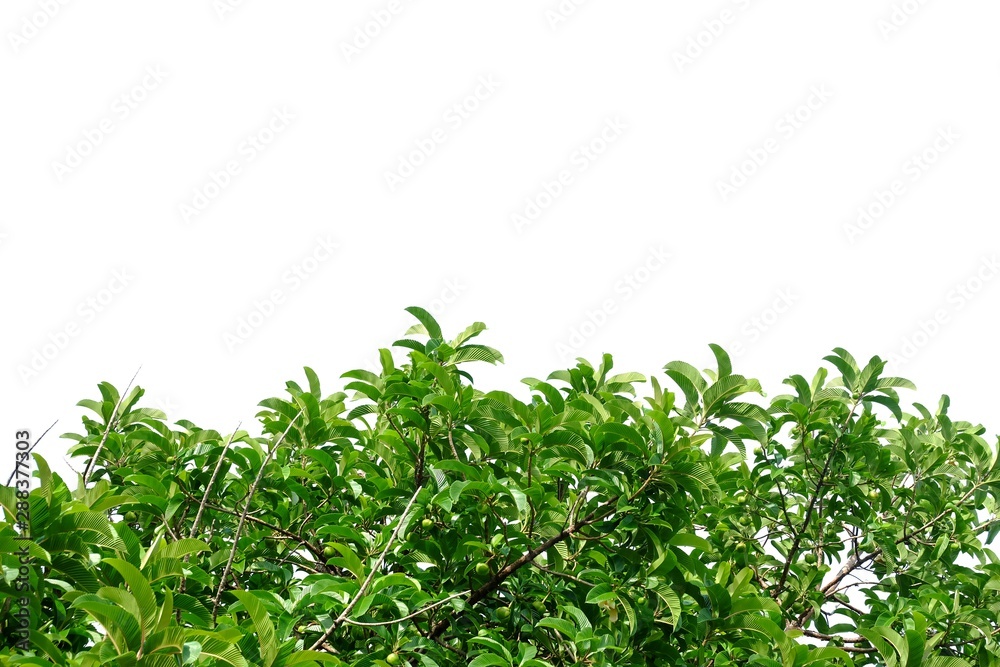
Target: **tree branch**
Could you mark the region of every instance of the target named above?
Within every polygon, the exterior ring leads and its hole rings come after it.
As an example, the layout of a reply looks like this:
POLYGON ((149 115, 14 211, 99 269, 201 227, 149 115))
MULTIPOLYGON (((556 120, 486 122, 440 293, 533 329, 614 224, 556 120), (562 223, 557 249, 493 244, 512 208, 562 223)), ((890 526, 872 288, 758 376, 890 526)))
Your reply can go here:
MULTIPOLYGON (((585 527, 603 519, 614 512, 618 500, 617 496, 610 499, 607 504, 594 510, 585 518, 578 522, 574 522, 557 534, 536 547, 526 552, 521 556, 501 569, 485 584, 475 591, 467 598, 466 602, 470 607, 485 598, 497 589, 508 578, 519 569, 558 543, 567 539, 579 530, 585 527)), ((450 624, 450 619, 444 619, 435 625, 428 636, 433 639, 443 634, 450 624)))
POLYGON ((347 617, 364 595, 376 574, 380 569, 400 530, 409 511, 422 489, 418 487, 400 516, 396 526, 392 532, 379 558, 360 587, 354 598, 349 603, 338 617, 334 620, 332 624, 312 646, 309 650, 316 650, 331 636, 336 629, 346 622, 347 617))
POLYGON ((373 622, 364 622, 351 620, 345 618, 343 622, 349 625, 368 627, 373 627, 393 625, 410 619, 420 615, 430 610, 442 605, 455 598, 468 594, 471 591, 463 591, 452 595, 428 605, 403 617, 389 621, 373 622))
POLYGON ((128 394, 133 382, 141 369, 141 364, 130 381, 124 392, 121 393, 118 401, 108 420, 108 423, 98 447, 85 468, 83 479, 84 484, 86 484, 93 467, 105 443, 110 431, 117 422, 119 417, 117 413, 124 399, 128 394))
POLYGON ((302 414, 301 408, 290 421, 288 427, 268 452, 265 460, 261 462, 260 469, 249 490, 241 517, 233 537, 233 545, 222 576, 220 580, 220 584, 213 603, 213 611, 212 616, 214 625, 216 620, 218 608, 226 580, 232 568, 238 548, 239 540, 246 522, 253 496, 272 457, 297 420, 302 414))
POLYGON ((772 598, 777 598, 783 590, 786 582, 791 565, 796 555, 803 536, 807 529, 820 495, 820 491, 836 454, 853 415, 861 398, 858 398, 853 404, 845 421, 843 430, 834 442, 830 444, 831 449, 815 486, 800 529, 795 532, 795 537, 787 555, 780 578, 772 593, 772 598))
POLYGON ((208 484, 205 489, 198 511, 194 519, 189 535, 190 538, 194 538, 209 496, 231 443, 236 432, 238 432, 242 422, 239 422, 234 432, 229 436, 208 484))

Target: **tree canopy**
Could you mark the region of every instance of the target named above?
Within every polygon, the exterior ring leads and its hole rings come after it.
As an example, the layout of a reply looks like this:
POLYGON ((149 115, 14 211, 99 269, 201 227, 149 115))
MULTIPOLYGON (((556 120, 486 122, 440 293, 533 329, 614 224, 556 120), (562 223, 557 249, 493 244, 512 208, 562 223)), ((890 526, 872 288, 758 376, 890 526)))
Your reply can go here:
POLYGON ((13 484, 1 488, 3 665, 140 666, 450 665, 540 667, 570 665, 940 666, 999 666, 1000 559, 986 546, 1000 531, 998 450, 978 424, 950 419, 947 395, 936 408, 901 404, 899 390, 915 388, 907 379, 884 376, 885 361, 875 356, 862 367, 845 349, 835 348, 816 373, 786 378, 787 393, 766 397, 758 381, 735 373, 726 351, 712 344, 713 369, 669 361, 660 380, 633 372, 612 373, 612 356, 525 380, 525 397, 475 386, 469 362, 502 363, 500 351, 474 341, 486 328, 478 321, 450 339, 427 311, 410 307, 417 322, 393 347, 406 351, 404 364, 382 348, 380 371, 348 370, 342 391, 325 394, 310 367, 279 396, 260 401, 261 436, 208 429, 140 405, 143 389, 99 384, 100 396, 78 403, 88 411, 70 452, 86 464, 73 490, 34 453, 32 490, 13 484))

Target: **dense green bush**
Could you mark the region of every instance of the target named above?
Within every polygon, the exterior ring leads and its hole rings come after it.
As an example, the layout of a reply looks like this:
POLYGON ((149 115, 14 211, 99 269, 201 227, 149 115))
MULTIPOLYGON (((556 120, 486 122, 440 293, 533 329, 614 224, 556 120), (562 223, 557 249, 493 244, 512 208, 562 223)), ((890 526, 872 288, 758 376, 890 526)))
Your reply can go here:
POLYGON ((262 437, 204 429, 139 405, 143 390, 99 385, 101 397, 79 403, 90 411, 71 451, 88 465, 73 491, 35 455, 38 483, 27 498, 32 542, 17 540, 17 488, 0 488, 5 517, 0 529, 5 579, 2 585, 3 664, 291 666, 324 663, 355 665, 706 665, 892 665, 998 665, 999 561, 980 539, 997 535, 998 449, 983 439, 984 428, 948 418, 946 396, 934 414, 920 404, 903 413, 896 390, 913 386, 905 379, 882 376, 884 362, 876 357, 863 367, 839 347, 810 381, 797 374, 784 381, 792 391, 764 402, 759 382, 734 374, 725 351, 713 345, 717 368, 703 371, 677 360, 664 366, 674 393, 650 377, 651 396, 636 398, 637 373, 611 374, 611 357, 526 380, 531 401, 474 387, 467 361, 502 362, 497 350, 469 342, 486 328, 477 322, 448 342, 429 313, 410 307, 418 322, 396 346, 408 349, 408 362, 398 367, 389 350, 381 350, 381 372, 351 371, 344 391, 323 395, 316 373, 305 368, 306 383, 287 382, 287 397, 261 401, 262 437), (19 548, 30 543, 30 651, 17 648, 19 548))

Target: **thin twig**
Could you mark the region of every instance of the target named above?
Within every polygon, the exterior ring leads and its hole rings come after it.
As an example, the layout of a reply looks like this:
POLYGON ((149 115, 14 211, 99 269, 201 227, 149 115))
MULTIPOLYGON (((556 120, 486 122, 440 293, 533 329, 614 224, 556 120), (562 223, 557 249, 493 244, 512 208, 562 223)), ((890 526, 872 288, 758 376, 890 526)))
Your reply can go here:
POLYGON ((133 382, 141 369, 141 364, 130 381, 124 392, 121 393, 118 401, 108 420, 108 423, 99 445, 84 471, 83 480, 86 485, 89 475, 101 451, 112 428, 118 420, 118 410, 124 399, 128 394, 133 382))
POLYGON ((455 647, 451 646, 446 643, 439 637, 431 637, 432 641, 433 641, 440 646, 454 653, 459 656, 465 660, 467 660, 467 653, 464 651, 455 647))
MULTIPOLYGON (((499 587, 509 577, 519 569, 555 545, 573 536, 581 529, 604 519, 615 511, 616 505, 620 497, 609 498, 606 505, 596 508, 586 517, 578 522, 574 521, 559 533, 533 548, 525 552, 517 559, 500 569, 491 579, 478 589, 472 592, 466 600, 466 605, 471 606, 484 599, 499 587)), ((450 619, 445 618, 436 624, 428 636, 433 639, 443 634, 450 624, 450 619)))
POLYGON ((246 522, 253 496, 272 457, 302 413, 301 408, 291 421, 285 431, 270 450, 265 458, 261 463, 260 469, 248 492, 246 502, 238 525, 233 537, 233 544, 223 574, 220 578, 220 584, 214 600, 212 617, 214 625, 216 620, 218 608, 224 588, 238 549, 239 540, 246 522))
POLYGON ((575 576, 568 573, 556 571, 546 566, 544 566, 532 561, 532 565, 541 570, 547 573, 568 579, 577 583, 591 587, 596 585, 592 583, 575 576))
POLYGON ((194 538, 211 491, 234 436, 238 432, 242 422, 239 422, 234 432, 229 436, 208 484, 205 489, 198 511, 193 521, 189 536, 190 538, 194 538))
MULTIPOLYGON (((35 448, 44 437, 56 424, 59 421, 57 420, 52 423, 49 428, 44 431, 35 441, 25 453, 27 454, 31 454, 35 448)), ((10 486, 12 481, 14 477, 17 473, 17 465, 15 465, 15 470, 13 471, 8 479, 7 486, 10 486)))
POLYGON ((418 487, 400 516, 396 526, 390 536, 379 558, 360 587, 357 593, 338 617, 317 641, 311 646, 310 650, 316 650, 331 636, 336 629, 346 621, 347 617, 363 596, 374 578, 380 569, 400 530, 409 511, 422 489, 418 487))
POLYGON ((450 595, 443 599, 426 606, 406 616, 389 621, 375 622, 366 622, 356 621, 349 619, 343 619, 345 624, 368 627, 387 626, 402 622, 408 620, 439 606, 440 606, 453 599, 470 593, 472 591, 464 591, 450 595))

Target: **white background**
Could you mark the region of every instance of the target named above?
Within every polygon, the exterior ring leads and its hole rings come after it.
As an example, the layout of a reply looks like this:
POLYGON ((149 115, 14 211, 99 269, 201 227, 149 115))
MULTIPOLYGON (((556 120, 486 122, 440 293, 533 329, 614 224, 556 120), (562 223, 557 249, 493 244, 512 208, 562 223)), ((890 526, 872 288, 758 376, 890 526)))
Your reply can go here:
POLYGON ((903 396, 935 407, 942 392, 953 396, 952 416, 998 429, 997 276, 998 21, 999 3, 901 0, 653 2, 402 1, 350 2, 4 0, 0 15, 0 273, 3 313, 0 432, 11 466, 15 428, 38 433, 60 420, 37 450, 65 474, 66 431, 81 431, 79 399, 99 397, 95 385, 104 379, 123 389, 138 368, 147 404, 228 434, 240 421, 254 433, 257 401, 277 394, 309 364, 333 392, 347 369, 371 366, 377 348, 388 345, 414 321, 401 309, 418 304, 436 313, 449 337, 476 320, 490 327, 480 339, 505 353, 503 367, 469 366, 479 385, 529 395, 520 380, 612 352, 618 369, 658 374, 674 358, 711 367, 711 341, 731 350, 736 371, 759 379, 772 397, 790 373, 811 376, 834 345, 848 348, 862 364, 878 353, 920 388, 903 396), (859 224, 859 207, 874 214, 859 224))

